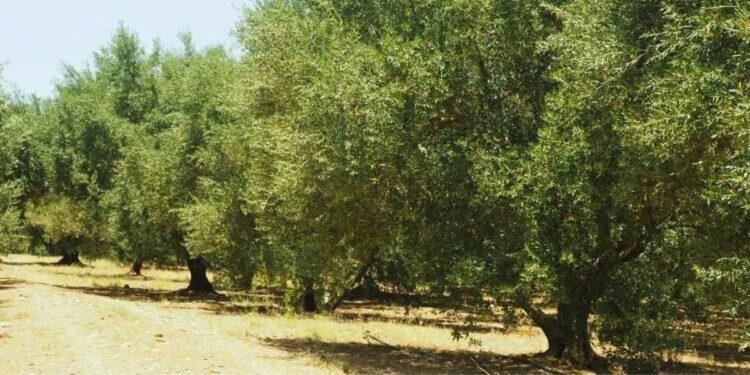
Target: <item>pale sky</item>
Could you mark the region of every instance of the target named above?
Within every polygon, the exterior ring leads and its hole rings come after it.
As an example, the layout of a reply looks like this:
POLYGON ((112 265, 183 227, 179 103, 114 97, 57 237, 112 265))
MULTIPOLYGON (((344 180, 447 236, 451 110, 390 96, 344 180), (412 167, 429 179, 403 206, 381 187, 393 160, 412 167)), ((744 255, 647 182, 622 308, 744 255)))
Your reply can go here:
POLYGON ((197 48, 217 44, 221 44, 236 50, 236 43, 230 34, 241 17, 241 9, 251 0, 31 0, 0 0, 0 63, 6 86, 18 88, 22 93, 49 96, 54 92, 53 81, 59 78, 63 62, 82 67, 92 60, 92 53, 105 45, 121 22, 129 29, 136 32, 145 46, 149 49, 154 38, 159 38, 165 48, 179 47, 178 32, 191 31, 197 48))

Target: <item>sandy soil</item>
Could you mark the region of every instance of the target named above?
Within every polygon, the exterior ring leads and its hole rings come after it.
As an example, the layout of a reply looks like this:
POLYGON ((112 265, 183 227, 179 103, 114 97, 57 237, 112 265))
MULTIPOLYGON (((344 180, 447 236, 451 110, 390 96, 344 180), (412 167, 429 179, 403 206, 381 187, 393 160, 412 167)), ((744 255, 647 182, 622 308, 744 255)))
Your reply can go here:
MULTIPOLYGON (((264 373, 283 373, 293 369, 295 373, 330 373, 334 369, 319 367, 307 358, 265 345, 251 338, 236 336, 217 328, 220 317, 201 312, 160 307, 158 304, 120 300, 84 294, 55 286, 32 282, 16 277, 10 278, 0 277, 0 362, 3 374, 150 374, 154 373, 191 374, 227 373, 232 374, 264 373)), ((2 275, 7 276, 9 267, 3 265, 2 275)))

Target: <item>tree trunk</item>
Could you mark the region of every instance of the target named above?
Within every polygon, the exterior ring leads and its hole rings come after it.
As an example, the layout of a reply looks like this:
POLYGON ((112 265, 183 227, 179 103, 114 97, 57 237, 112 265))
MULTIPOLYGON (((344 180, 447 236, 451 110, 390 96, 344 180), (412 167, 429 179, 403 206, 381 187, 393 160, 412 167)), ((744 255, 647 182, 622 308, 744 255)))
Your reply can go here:
POLYGON ((255 274, 255 270, 250 267, 246 267, 241 273, 239 280, 237 280, 237 286, 243 289, 247 289, 248 290, 252 288, 253 281, 255 274))
POLYGON ((62 265, 82 265, 82 263, 79 258, 79 254, 78 251, 70 251, 65 253, 61 259, 59 260, 57 264, 62 265))
POLYGON ((592 303, 586 299, 578 298, 576 302, 558 304, 558 311, 555 316, 549 315, 527 302, 522 303, 521 306, 537 326, 541 328, 548 342, 548 348, 545 354, 560 358, 566 359, 573 363, 591 368, 600 365, 600 358, 592 347, 588 319, 590 315, 592 303))
POLYGON ((139 276, 141 276, 141 272, 143 264, 143 261, 141 257, 136 257, 131 266, 131 271, 134 275, 139 276))
POLYGON ((210 294, 217 294, 215 290, 206 275, 208 264, 206 260, 203 257, 200 256, 188 259, 187 263, 191 276, 189 285, 186 290, 193 293, 210 294))
POLYGON ((559 325, 563 328, 565 343, 562 351, 558 356, 569 360, 573 363, 589 367, 593 366, 599 358, 592 346, 588 320, 591 312, 591 302, 584 300, 580 300, 567 304, 559 303, 557 318, 559 325))
POLYGON ((313 281, 309 280, 305 282, 305 287, 302 298, 302 307, 304 312, 310 313, 314 313, 318 311, 316 300, 314 286, 313 281))
POLYGON ((565 333, 555 316, 548 315, 528 301, 524 300, 520 304, 521 307, 526 313, 543 332, 548 342, 548 348, 545 354, 560 358, 565 351, 567 341, 565 333))

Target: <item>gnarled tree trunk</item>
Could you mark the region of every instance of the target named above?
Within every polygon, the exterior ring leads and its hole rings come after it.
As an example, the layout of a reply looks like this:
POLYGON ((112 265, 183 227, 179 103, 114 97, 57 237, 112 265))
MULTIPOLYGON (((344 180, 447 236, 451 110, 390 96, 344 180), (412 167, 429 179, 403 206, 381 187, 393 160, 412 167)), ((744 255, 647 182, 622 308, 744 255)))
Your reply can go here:
POLYGON ((62 265, 82 265, 82 263, 79 258, 79 252, 74 250, 72 251, 65 252, 62 258, 57 262, 57 264, 62 265))
POLYGON ((208 263, 202 256, 192 258, 188 258, 187 263, 191 276, 189 285, 186 290, 193 293, 210 294, 217 294, 207 277, 208 263))
POLYGON ((548 342, 548 349, 545 353, 554 357, 567 359, 573 363, 588 367, 598 366, 601 359, 592 347, 588 320, 590 316, 592 301, 580 298, 573 302, 558 303, 558 311, 556 315, 550 315, 543 312, 538 308, 527 302, 520 305, 537 326, 541 328, 548 342))
POLYGON ((565 344, 561 354, 557 355, 570 360, 571 362, 589 367, 595 364, 599 358, 592 346, 588 320, 591 312, 591 301, 579 300, 571 303, 560 304, 558 308, 557 320, 564 334, 565 344))

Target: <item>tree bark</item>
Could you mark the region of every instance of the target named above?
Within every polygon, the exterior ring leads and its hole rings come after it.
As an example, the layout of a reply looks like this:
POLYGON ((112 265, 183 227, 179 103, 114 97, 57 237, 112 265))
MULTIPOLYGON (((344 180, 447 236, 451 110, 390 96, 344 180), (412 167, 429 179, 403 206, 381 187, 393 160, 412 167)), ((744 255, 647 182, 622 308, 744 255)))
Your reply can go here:
POLYGON ((591 302, 585 299, 567 303, 560 303, 558 309, 557 319, 564 333, 565 344, 560 357, 567 359, 573 363, 589 367, 593 366, 599 358, 592 346, 588 320, 591 312, 591 302))
POLYGON ((136 257, 131 266, 131 271, 134 275, 139 276, 141 276, 142 267, 143 265, 143 261, 141 257, 136 257))
POLYGON ((191 276, 189 285, 186 290, 193 293, 208 294, 217 294, 217 293, 208 279, 206 274, 208 267, 207 261, 203 257, 199 256, 194 258, 188 258, 187 264, 191 276))
POLYGON ((70 251, 65 253, 61 259, 57 262, 57 264, 62 265, 82 265, 82 263, 79 258, 79 255, 78 251, 70 251))

